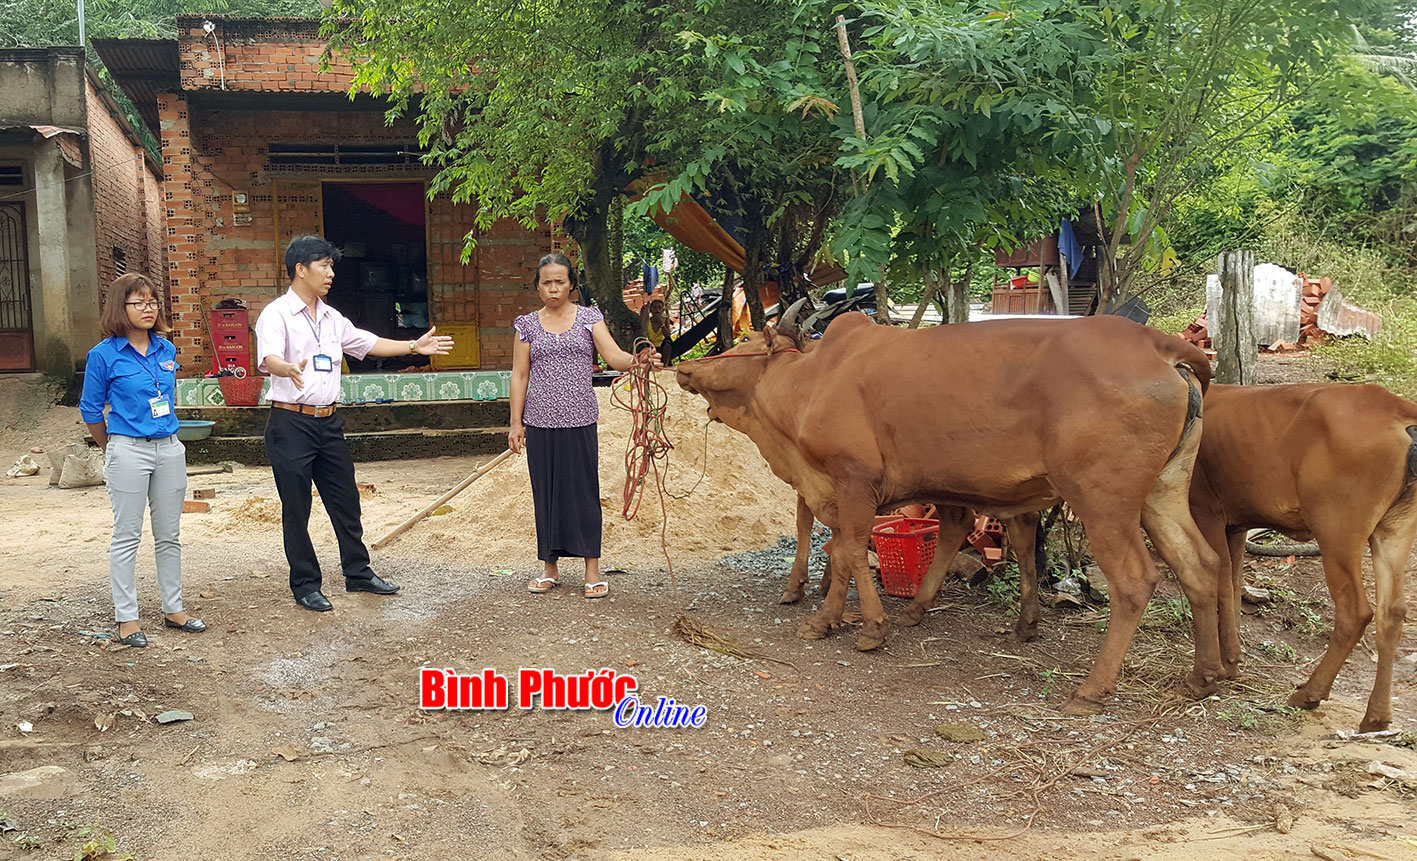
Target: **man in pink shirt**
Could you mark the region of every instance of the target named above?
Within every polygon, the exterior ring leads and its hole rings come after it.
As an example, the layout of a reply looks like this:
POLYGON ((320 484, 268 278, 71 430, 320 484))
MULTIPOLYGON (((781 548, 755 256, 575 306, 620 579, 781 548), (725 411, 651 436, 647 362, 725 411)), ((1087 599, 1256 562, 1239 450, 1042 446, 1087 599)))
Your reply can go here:
POLYGON ((297 236, 290 243, 284 256, 291 283, 288 291, 263 309, 256 326, 260 371, 271 374, 270 399, 272 408, 265 434, 265 445, 281 501, 284 546, 290 569, 290 587, 298 605, 318 613, 334 609, 322 590, 321 570, 308 531, 312 482, 319 490, 336 535, 347 589, 391 596, 400 588, 380 578, 369 568, 369 553, 362 539, 361 509, 350 451, 343 435, 343 418, 337 414, 342 356, 446 355, 453 346, 453 338, 435 335, 436 327, 413 341, 394 341, 355 327, 348 319, 322 301, 331 288, 340 250, 320 236, 297 236))

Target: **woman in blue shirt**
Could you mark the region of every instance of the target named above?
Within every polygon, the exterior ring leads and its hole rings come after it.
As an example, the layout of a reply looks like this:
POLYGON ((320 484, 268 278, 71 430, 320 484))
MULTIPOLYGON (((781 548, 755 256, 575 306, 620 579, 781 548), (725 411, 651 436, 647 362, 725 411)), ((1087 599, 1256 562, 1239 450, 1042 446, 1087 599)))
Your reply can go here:
POLYGON ((150 508, 158 580, 166 626, 194 633, 206 630, 203 622, 184 613, 181 592, 180 514, 186 491, 185 446, 175 437, 179 424, 173 410, 177 364, 175 346, 161 334, 169 331, 158 292, 149 279, 139 274, 127 274, 112 282, 99 322, 104 339, 88 352, 80 412, 93 437, 104 450, 104 475, 114 513, 114 529, 110 550, 110 580, 120 643, 138 648, 148 645, 139 620, 135 570, 137 550, 141 539, 145 508, 150 508), (104 404, 110 408, 105 421, 104 404))

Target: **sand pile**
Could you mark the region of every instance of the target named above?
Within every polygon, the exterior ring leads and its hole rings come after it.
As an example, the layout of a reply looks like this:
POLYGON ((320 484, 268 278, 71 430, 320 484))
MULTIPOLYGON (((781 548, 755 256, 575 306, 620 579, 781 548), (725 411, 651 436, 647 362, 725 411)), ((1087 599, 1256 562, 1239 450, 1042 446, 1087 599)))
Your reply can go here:
MULTIPOLYGON (((675 565, 773 545, 781 534, 795 533, 796 496, 792 488, 774 476, 749 438, 718 423, 706 425, 706 402, 674 385, 672 372, 663 372, 659 379, 669 392, 666 432, 675 449, 670 454, 665 486, 668 497, 668 544, 675 565)), ((536 547, 531 491, 525 458, 519 455, 503 463, 451 501, 454 511, 422 522, 397 545, 401 551, 452 558, 464 563, 524 567, 534 566, 536 547)), ((622 514, 626 441, 631 429, 631 415, 611 405, 609 389, 597 389, 601 410, 599 429, 601 498, 604 518, 603 554, 604 564, 650 568, 664 567, 660 538, 661 504, 653 486, 647 486, 636 519, 627 523, 622 514)))
POLYGON ((222 532, 243 531, 266 524, 280 524, 282 520, 282 508, 279 499, 259 496, 249 496, 238 506, 219 520, 214 527, 216 531, 222 532))

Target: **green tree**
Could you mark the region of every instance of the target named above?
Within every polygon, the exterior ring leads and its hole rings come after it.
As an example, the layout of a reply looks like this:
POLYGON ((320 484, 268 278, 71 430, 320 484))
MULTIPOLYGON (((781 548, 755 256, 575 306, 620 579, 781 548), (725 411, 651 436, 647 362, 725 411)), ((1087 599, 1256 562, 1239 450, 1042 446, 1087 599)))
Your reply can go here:
POLYGON ((1099 273, 1103 304, 1127 293, 1134 278, 1156 251, 1156 227, 1165 220, 1179 196, 1211 175, 1212 166, 1257 137, 1271 132, 1280 112, 1311 86, 1328 62, 1345 51, 1344 41, 1351 32, 1353 7, 1337 0, 1106 0, 1079 10, 1097 34, 1099 63, 1091 107, 1104 133, 1095 152, 1099 224, 1108 225, 1099 273))
POLYGON ((333 16, 327 26, 333 50, 358 58, 355 87, 367 87, 391 98, 391 115, 415 111, 430 161, 441 169, 431 187, 477 205, 480 224, 511 216, 529 225, 543 219, 559 224, 579 244, 589 286, 618 340, 627 344, 639 332, 640 320, 623 305, 617 275, 623 261, 612 260, 609 216, 632 184, 661 173, 677 177, 669 184, 673 199, 702 183, 721 152, 708 136, 716 113, 700 97, 715 80, 717 66, 684 49, 683 32, 740 33, 744 39, 760 39, 762 5, 724 0, 599 0, 522 5, 475 0, 451 7, 437 0, 335 0, 330 14, 354 19, 348 26, 333 16))

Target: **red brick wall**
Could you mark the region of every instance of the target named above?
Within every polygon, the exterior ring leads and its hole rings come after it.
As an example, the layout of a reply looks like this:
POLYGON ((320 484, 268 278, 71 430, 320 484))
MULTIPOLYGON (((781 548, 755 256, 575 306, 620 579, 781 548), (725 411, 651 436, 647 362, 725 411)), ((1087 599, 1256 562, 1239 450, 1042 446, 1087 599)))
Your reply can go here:
POLYGON ((182 86, 184 91, 211 89, 294 92, 311 91, 349 91, 354 71, 346 61, 336 59, 326 73, 319 72, 319 62, 326 43, 319 35, 320 22, 311 20, 237 20, 213 18, 214 31, 208 35, 203 29, 203 16, 179 16, 177 20, 182 86))
MULTIPOLYGON (((271 166, 268 162, 269 143, 367 143, 415 140, 412 125, 386 126, 377 111, 277 111, 189 109, 185 95, 161 97, 169 264, 178 329, 174 339, 187 372, 200 374, 211 366, 207 334, 197 309, 209 309, 225 297, 243 298, 254 320, 262 308, 289 285, 282 261, 285 243, 296 234, 323 231, 321 181, 426 179, 431 173, 424 165, 366 166, 271 166), (234 193, 246 193, 248 211, 237 214, 234 193)), ((513 222, 500 222, 490 230, 469 266, 459 260, 464 235, 472 228, 476 208, 441 199, 429 204, 428 265, 431 322, 477 323, 480 327, 481 368, 510 368, 511 317, 537 306, 536 293, 526 287, 537 257, 549 249, 549 234, 527 231, 513 222)))
POLYGON ((126 271, 146 274, 156 280, 160 290, 163 284, 163 242, 153 242, 161 233, 161 214, 157 209, 159 181, 148 165, 143 149, 128 137, 90 81, 86 79, 86 103, 88 119, 88 147, 93 172, 90 179, 94 196, 96 245, 100 294, 117 275, 114 248, 120 249, 125 259, 126 271))

